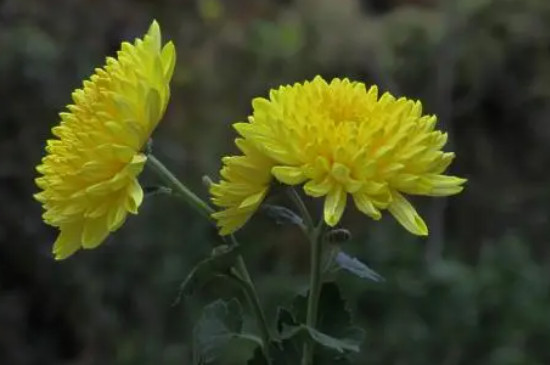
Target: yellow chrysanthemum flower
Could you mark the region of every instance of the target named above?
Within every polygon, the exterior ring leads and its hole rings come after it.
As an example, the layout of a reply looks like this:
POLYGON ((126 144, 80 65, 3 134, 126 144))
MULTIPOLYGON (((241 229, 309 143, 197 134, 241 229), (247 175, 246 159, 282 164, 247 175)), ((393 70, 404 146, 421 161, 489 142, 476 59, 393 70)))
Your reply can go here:
POLYGON ((229 156, 223 158, 224 166, 221 171, 222 181, 218 184, 212 184, 210 191, 213 203, 226 210, 214 213, 213 216, 221 227, 220 234, 225 235, 233 232, 241 227, 257 209, 267 194, 271 178, 271 168, 275 163, 259 151, 253 144, 246 140, 239 138, 235 142, 244 155, 240 156, 229 156))
POLYGON ((60 113, 61 123, 51 130, 56 139, 47 140, 46 155, 36 170, 43 175, 36 179, 37 186, 43 190, 34 197, 42 203, 45 210, 43 218, 46 223, 59 228, 60 232, 52 250, 56 259, 64 259, 80 248, 94 248, 104 241, 108 234, 121 226, 129 213, 136 214, 143 198, 143 192, 137 178, 144 166, 147 157, 141 152, 164 113, 170 96, 169 82, 175 66, 175 47, 170 41, 162 48, 160 27, 155 20, 142 40, 137 38, 134 44, 123 42, 116 58, 107 58, 105 67, 96 69, 91 78, 83 83, 83 88, 73 92, 72 97, 74 104, 67 106, 68 112, 60 113))
POLYGON ((436 116, 422 115, 421 103, 402 98, 397 99, 385 92, 380 98, 376 85, 367 89, 363 83, 337 79, 329 83, 317 76, 313 81, 272 90, 269 99, 257 98, 253 100, 253 114, 247 123, 236 123, 234 126, 243 139, 237 140, 245 156, 225 158, 221 182, 212 186, 213 203, 224 209, 214 214, 223 234, 231 233, 243 225, 261 203, 267 192, 272 176, 281 183, 289 185, 304 184, 304 192, 311 197, 324 197, 324 220, 330 226, 336 225, 344 212, 349 194, 360 211, 376 220, 381 218, 380 210, 386 209, 409 231, 418 235, 427 235, 428 230, 425 223, 402 193, 416 195, 445 196, 460 193, 466 180, 442 174, 454 159, 454 154, 440 151, 447 141, 447 135, 435 129, 436 116))

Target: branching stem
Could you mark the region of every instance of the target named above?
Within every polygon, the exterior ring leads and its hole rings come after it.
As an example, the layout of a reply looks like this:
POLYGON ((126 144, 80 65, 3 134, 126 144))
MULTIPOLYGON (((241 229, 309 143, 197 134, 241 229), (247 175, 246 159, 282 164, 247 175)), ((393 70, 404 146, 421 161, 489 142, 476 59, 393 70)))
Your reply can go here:
MULTIPOLYGON (((148 163, 156 174, 172 189, 175 194, 204 217, 214 224, 211 215, 214 211, 210 206, 191 191, 160 161, 150 153, 148 153, 148 163)), ((268 348, 271 340, 271 336, 264 312, 263 312, 260 301, 242 255, 238 255, 234 268, 238 277, 242 282, 242 287, 251 308, 261 334, 263 345, 263 350, 269 362, 268 348)), ((234 236, 230 236, 231 244, 238 246, 238 243, 234 236)))

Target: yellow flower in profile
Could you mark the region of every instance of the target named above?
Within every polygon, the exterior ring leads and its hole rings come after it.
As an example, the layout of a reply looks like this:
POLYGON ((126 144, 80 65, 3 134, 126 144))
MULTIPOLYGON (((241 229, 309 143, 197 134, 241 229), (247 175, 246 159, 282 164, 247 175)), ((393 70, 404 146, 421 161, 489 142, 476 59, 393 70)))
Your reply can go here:
POLYGON ((143 39, 138 39, 132 44, 123 42, 116 58, 107 57, 105 67, 96 69, 94 75, 72 94, 73 104, 67 106, 68 112, 60 113, 61 123, 51 130, 55 138, 47 141, 46 155, 36 170, 43 175, 36 179, 37 186, 43 190, 34 197, 42 203, 45 210, 43 218, 46 223, 59 228, 60 232, 52 250, 56 259, 64 259, 80 248, 93 248, 102 243, 109 233, 118 229, 124 222, 128 213, 136 214, 143 198, 143 192, 137 178, 144 166, 147 157, 141 152, 164 113, 170 96, 169 82, 175 66, 175 47, 170 41, 162 48, 161 33, 158 23, 154 21, 143 39))
POLYGON ((428 235, 428 230, 425 223, 403 194, 437 196, 453 195, 462 191, 465 179, 443 174, 454 158, 454 154, 440 151, 447 141, 447 135, 435 129, 436 117, 422 114, 422 103, 404 98, 397 99, 387 92, 379 97, 377 86, 366 88, 365 84, 344 79, 335 79, 328 83, 319 76, 312 81, 279 88, 270 92, 269 99, 257 98, 253 100, 253 114, 246 123, 236 123, 234 127, 242 137, 238 143, 249 146, 242 157, 231 157, 225 160, 221 182, 211 188, 214 203, 224 209, 214 215, 223 234, 231 233, 245 223, 267 194, 271 176, 283 184, 302 185, 306 194, 313 197, 324 197, 324 222, 333 227, 340 221, 350 195, 360 211, 376 220, 381 219, 381 210, 386 209, 410 232, 419 235, 428 235), (244 162, 237 165, 236 160, 244 162))
POLYGON ((264 155, 248 141, 238 138, 235 142, 244 155, 240 156, 229 156, 223 158, 224 166, 221 171, 222 181, 218 184, 212 184, 210 190, 213 204, 226 209, 213 214, 219 225, 221 235, 227 235, 242 227, 263 201, 268 192, 271 179, 271 168, 274 162, 264 155))

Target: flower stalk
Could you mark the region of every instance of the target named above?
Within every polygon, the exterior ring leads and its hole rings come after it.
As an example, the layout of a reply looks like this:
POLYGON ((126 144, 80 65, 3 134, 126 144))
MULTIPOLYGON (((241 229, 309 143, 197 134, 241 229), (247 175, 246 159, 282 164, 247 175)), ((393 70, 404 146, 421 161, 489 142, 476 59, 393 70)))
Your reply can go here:
MULTIPOLYGON (((315 329, 317 324, 318 308, 322 280, 321 273, 321 264, 323 244, 322 233, 322 223, 316 227, 311 227, 309 236, 309 240, 311 245, 310 258, 310 286, 307 306, 306 325, 311 328, 315 329)), ((313 363, 314 343, 311 338, 308 338, 304 344, 303 350, 302 365, 312 365, 313 363)))
POLYGON ((175 194, 193 208, 201 215, 211 221, 210 215, 215 211, 196 195, 175 177, 168 168, 152 154, 148 154, 147 161, 155 173, 167 184, 172 188, 175 194))
MULTIPOLYGON (((315 227, 313 220, 304 202, 295 189, 291 188, 288 191, 288 195, 300 212, 306 228, 306 233, 311 246, 310 253, 310 279, 308 300, 307 304, 306 325, 311 328, 315 328, 317 324, 318 310, 318 306, 322 281, 322 275, 321 264, 323 252, 323 220, 315 227)), ((302 365, 313 365, 314 342, 309 337, 304 344, 302 358, 302 365)))
MULTIPOLYGON (((268 359, 268 347, 271 340, 271 336, 265 315, 262 309, 258 295, 242 255, 238 255, 236 261, 234 268, 246 298, 256 320, 262 340, 264 353, 268 359)), ((207 204, 189 189, 159 160, 151 153, 148 153, 148 162, 154 172, 172 189, 173 193, 194 209, 201 215, 209 220, 209 222, 214 223, 210 215, 215 211, 207 204)), ((239 246, 238 242, 234 236, 231 236, 231 244, 235 246, 239 246)))
POLYGON ((235 267, 237 274, 242 281, 242 288, 246 298, 257 322, 262 340, 263 345, 262 348, 263 353, 268 362, 268 363, 272 363, 269 354, 269 344, 271 340, 271 335, 267 321, 257 294, 252 280, 249 274, 245 263, 243 257, 239 255, 235 267))

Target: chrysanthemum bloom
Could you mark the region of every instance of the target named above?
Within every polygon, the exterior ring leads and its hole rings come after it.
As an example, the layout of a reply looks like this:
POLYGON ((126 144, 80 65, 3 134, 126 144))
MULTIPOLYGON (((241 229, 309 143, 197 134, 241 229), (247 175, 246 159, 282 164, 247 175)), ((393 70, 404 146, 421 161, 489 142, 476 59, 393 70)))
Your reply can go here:
POLYGON ((129 213, 136 214, 143 198, 143 192, 137 178, 144 166, 146 157, 141 151, 164 113, 170 96, 169 82, 172 76, 175 62, 175 48, 171 42, 162 47, 160 26, 154 21, 143 39, 138 39, 132 44, 123 42, 116 58, 107 58, 105 67, 96 69, 90 79, 83 82, 83 88, 73 92, 72 97, 74 104, 67 106, 68 112, 60 113, 61 123, 51 130, 56 139, 47 140, 46 155, 36 170, 43 175, 35 180, 42 191, 34 196, 42 203, 45 210, 43 218, 46 223, 59 228, 60 232, 52 250, 56 259, 64 259, 80 248, 95 248, 110 234, 121 226, 129 213))
POLYGON ((335 226, 340 220, 347 204, 348 193, 358 209, 375 220, 381 219, 381 210, 386 209, 409 231, 418 235, 428 235, 428 230, 425 223, 403 194, 441 196, 457 194, 463 189, 464 179, 443 174, 454 158, 454 154, 440 151, 447 141, 447 135, 434 129, 437 117, 423 114, 421 103, 403 98, 396 99, 387 92, 379 97, 376 85, 368 88, 362 83, 336 78, 329 83, 317 76, 313 81, 279 88, 270 92, 269 99, 257 98, 253 100, 253 114, 246 123, 236 123, 234 126, 243 139, 236 139, 244 156, 225 158, 221 182, 210 187, 214 203, 223 209, 213 215, 221 229, 220 234, 229 234, 244 225, 266 196, 272 177, 286 185, 302 185, 306 194, 313 197, 324 197, 324 220, 330 226, 335 226))

